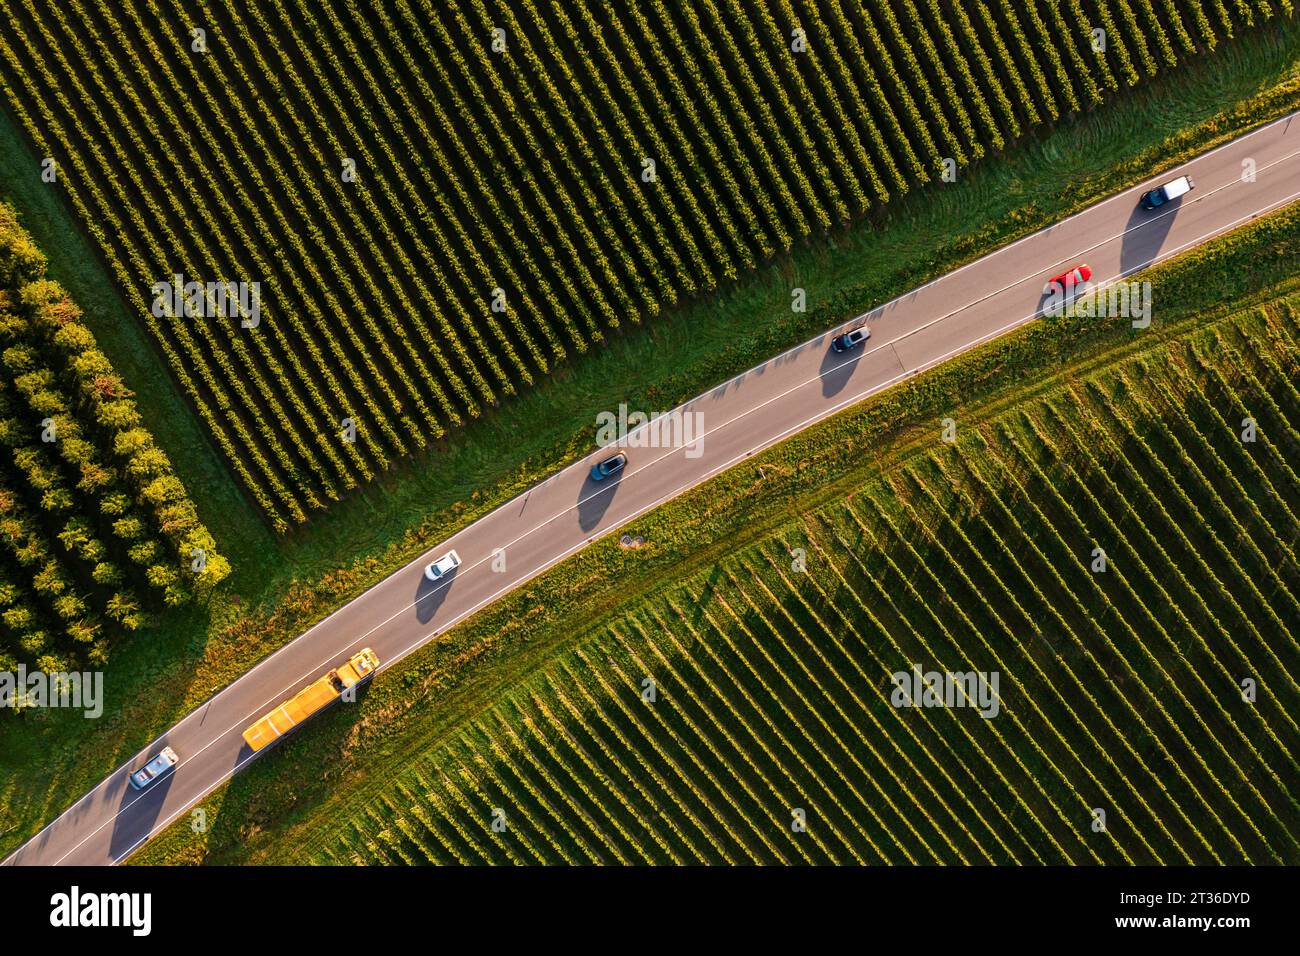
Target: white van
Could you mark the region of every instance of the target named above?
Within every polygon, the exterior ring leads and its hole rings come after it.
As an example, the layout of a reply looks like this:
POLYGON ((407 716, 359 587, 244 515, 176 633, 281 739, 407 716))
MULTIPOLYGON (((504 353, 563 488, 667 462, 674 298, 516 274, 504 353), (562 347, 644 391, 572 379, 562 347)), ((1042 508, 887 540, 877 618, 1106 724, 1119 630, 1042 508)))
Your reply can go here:
POLYGON ((1190 176, 1182 176, 1144 194, 1141 199, 1141 204, 1144 209, 1152 210, 1186 194, 1194 188, 1194 182, 1190 176))

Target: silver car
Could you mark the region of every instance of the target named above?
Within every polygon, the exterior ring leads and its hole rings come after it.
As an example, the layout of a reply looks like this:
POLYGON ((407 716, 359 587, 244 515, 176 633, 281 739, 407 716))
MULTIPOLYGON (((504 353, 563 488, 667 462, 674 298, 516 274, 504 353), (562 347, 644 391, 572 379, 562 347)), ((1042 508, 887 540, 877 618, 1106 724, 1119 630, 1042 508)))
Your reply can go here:
POLYGON ((131 774, 129 780, 132 787, 137 790, 142 790, 154 783, 159 778, 171 771, 178 762, 179 758, 173 749, 165 746, 158 754, 139 770, 131 774))

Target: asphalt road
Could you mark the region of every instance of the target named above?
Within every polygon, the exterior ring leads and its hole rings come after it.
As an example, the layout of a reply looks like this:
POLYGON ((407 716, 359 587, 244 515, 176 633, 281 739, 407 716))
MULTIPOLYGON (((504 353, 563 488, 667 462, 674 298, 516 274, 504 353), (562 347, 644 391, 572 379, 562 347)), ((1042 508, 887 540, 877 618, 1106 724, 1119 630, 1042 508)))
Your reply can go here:
POLYGON ((728 467, 837 411, 1041 315, 1045 281, 1081 262, 1092 265, 1094 286, 1107 284, 1221 234, 1300 197, 1300 116, 1298 112, 969 264, 725 382, 685 404, 680 411, 703 414, 703 448, 629 448, 630 463, 621 476, 598 485, 587 477, 591 463, 609 454, 595 451, 470 526, 329 616, 210 699, 117 770, 6 860, 6 864, 111 864, 120 861, 254 758, 240 737, 248 724, 365 645, 388 667, 446 629, 589 543, 728 467), (132 791, 126 778, 166 743, 182 758, 174 772, 144 792, 132 791), (1137 208, 1141 192, 1183 173, 1193 175, 1197 188, 1182 200, 1151 214, 1137 208), (873 332, 865 348, 839 356, 829 349, 830 337, 865 320, 873 332), (447 581, 434 585, 423 578, 423 565, 454 547, 464 562, 447 581), (1254 160, 1256 180, 1242 181, 1243 161, 1254 160), (495 549, 504 549, 506 571, 492 570, 495 549))

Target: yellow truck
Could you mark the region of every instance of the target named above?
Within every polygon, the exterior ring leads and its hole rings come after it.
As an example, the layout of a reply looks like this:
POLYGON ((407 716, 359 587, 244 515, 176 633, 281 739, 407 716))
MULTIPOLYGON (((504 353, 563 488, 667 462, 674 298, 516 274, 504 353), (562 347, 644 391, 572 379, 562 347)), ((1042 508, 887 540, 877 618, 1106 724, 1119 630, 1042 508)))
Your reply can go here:
POLYGON ((349 659, 346 663, 322 676, 288 700, 284 702, 244 731, 243 739, 254 752, 259 751, 339 699, 345 692, 369 679, 379 667, 379 660, 371 648, 365 648, 349 659))

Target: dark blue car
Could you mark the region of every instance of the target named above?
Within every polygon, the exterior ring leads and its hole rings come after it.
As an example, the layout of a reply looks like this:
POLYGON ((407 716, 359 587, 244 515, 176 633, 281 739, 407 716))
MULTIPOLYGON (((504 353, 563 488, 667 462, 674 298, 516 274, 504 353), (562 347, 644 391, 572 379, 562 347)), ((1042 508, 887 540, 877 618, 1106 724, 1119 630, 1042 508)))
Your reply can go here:
POLYGON ((627 463, 627 456, 622 453, 618 453, 594 465, 591 470, 590 475, 593 481, 601 481, 621 471, 627 463))
POLYGON ((864 326, 847 332, 833 338, 831 344, 834 352, 844 352, 857 347, 867 340, 870 336, 869 330, 864 326))

